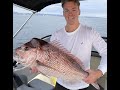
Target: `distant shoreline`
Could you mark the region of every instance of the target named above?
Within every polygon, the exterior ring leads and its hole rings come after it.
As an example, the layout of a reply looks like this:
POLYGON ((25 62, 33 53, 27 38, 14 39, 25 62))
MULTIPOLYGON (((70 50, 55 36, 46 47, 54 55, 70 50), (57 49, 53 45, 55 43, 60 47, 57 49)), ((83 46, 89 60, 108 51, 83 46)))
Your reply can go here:
MULTIPOLYGON (((58 16, 63 17, 63 15, 57 14, 46 14, 36 13, 36 15, 45 16, 58 16)), ((80 17, 93 18, 106 18, 106 17, 94 16, 96 17, 92 16, 80 16, 80 17)), ((13 14, 17 14, 26 15, 31 15, 33 13, 25 13, 13 12, 13 14)))

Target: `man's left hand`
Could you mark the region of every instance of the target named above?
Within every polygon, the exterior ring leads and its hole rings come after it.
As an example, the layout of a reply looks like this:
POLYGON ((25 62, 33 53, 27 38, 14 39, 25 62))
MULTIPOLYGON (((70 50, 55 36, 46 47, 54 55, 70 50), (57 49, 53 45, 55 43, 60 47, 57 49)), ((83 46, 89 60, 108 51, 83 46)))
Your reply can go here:
POLYGON ((99 79, 103 74, 102 71, 98 69, 96 70, 90 70, 90 69, 86 71, 89 73, 88 77, 85 78, 84 81, 89 84, 96 82, 98 78, 99 79))

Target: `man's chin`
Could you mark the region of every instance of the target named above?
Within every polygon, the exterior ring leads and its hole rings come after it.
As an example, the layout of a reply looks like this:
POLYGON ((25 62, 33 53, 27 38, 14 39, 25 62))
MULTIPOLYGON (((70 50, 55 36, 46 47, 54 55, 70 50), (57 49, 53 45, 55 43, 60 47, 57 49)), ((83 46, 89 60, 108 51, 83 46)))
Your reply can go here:
POLYGON ((69 25, 74 25, 74 22, 69 22, 69 25))

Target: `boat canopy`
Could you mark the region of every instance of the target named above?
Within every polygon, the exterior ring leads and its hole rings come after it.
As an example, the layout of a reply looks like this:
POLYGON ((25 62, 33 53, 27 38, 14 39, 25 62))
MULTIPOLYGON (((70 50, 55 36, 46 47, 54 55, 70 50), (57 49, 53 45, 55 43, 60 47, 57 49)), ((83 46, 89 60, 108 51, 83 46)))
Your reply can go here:
MULTIPOLYGON (((62 1, 60 0, 13 0, 13 4, 15 4, 19 6, 21 6, 25 8, 29 9, 36 12, 40 11, 40 10, 49 5, 59 3, 62 1)), ((84 0, 80 0, 78 1, 82 1, 84 0)))

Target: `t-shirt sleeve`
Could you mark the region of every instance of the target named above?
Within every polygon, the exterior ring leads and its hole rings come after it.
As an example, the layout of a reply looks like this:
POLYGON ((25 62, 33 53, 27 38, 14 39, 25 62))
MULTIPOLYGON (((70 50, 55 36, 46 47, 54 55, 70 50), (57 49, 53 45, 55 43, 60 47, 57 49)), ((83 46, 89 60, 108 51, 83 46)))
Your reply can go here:
POLYGON ((92 34, 93 46, 99 54, 101 57, 100 66, 99 64, 98 69, 100 69, 102 72, 104 76, 105 72, 107 72, 107 44, 104 40, 100 35, 99 33, 94 30, 92 30, 92 34))

